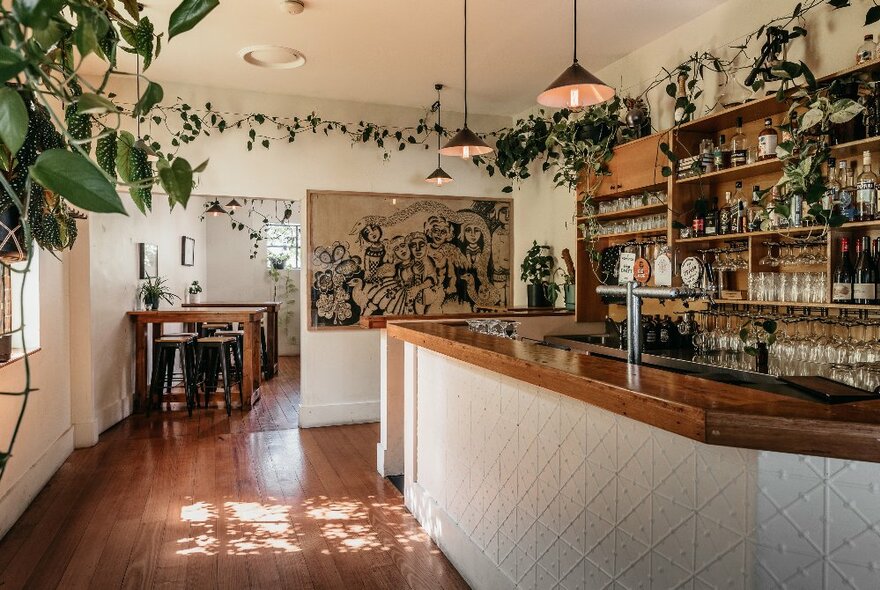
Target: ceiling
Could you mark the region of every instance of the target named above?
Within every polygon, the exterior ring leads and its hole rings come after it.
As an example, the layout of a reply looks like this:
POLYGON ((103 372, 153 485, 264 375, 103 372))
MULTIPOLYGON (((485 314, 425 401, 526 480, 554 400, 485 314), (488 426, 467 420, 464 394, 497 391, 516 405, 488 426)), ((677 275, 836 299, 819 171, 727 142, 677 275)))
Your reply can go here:
MULTIPOLYGON (((186 82, 199 85, 382 104, 424 107, 435 99, 434 82, 445 83, 444 104, 461 111, 463 96, 463 1, 455 0, 306 0, 306 11, 294 17, 281 10, 279 0, 224 1, 195 29, 163 44, 162 56, 146 73, 155 81, 186 82), (294 70, 265 70, 246 64, 237 55, 241 48, 258 44, 283 44, 304 52, 308 63, 294 70)), ((535 104, 535 98, 571 61, 571 0, 477 0, 469 3, 470 103, 471 112, 505 115, 517 114, 535 104)), ((593 72, 720 4, 724 0, 677 0, 671 3, 654 0, 581 0, 579 7, 579 56, 582 64, 593 72)), ((146 0, 148 14, 158 30, 167 30, 168 16, 180 0, 146 0)))

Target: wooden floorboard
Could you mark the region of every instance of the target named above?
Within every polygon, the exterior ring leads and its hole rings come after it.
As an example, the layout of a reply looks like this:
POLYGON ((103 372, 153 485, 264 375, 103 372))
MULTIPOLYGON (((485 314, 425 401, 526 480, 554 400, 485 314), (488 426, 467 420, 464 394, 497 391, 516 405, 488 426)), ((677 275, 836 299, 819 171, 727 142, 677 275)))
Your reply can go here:
POLYGON ((198 408, 190 419, 185 411, 168 411, 130 417, 103 434, 95 447, 75 451, 0 543, 0 590, 24 588, 148 588, 168 590, 182 588, 288 588, 297 590, 467 588, 465 582, 406 510, 399 492, 375 472, 375 446, 379 436, 378 424, 370 424, 298 430, 299 358, 282 356, 279 375, 261 386, 262 400, 249 412, 198 408))

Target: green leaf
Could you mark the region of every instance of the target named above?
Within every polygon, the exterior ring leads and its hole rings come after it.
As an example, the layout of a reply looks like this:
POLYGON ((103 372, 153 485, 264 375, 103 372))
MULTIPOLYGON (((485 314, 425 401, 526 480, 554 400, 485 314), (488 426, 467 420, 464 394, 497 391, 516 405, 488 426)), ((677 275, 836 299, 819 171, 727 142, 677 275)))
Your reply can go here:
POLYGON ((84 57, 94 52, 96 53, 99 48, 98 34, 93 21, 87 16, 84 17, 80 16, 78 25, 74 31, 74 41, 79 52, 84 57))
POLYGON ((749 346, 750 347, 745 347, 744 352, 752 356, 757 356, 758 352, 757 348, 749 346))
POLYGON ((12 6, 13 12, 24 25, 33 29, 42 29, 47 26, 51 17, 59 13, 66 2, 63 0, 14 0, 12 6))
POLYGON ((126 214, 124 207, 113 185, 101 171, 89 160, 80 154, 57 148, 43 152, 30 169, 30 176, 44 187, 65 198, 80 209, 101 213, 119 213, 126 214))
POLYGON ((206 160, 196 167, 193 170, 194 173, 201 173, 205 171, 208 165, 209 161, 210 160, 206 160))
POLYGON ((870 7, 866 14, 865 22, 865 26, 868 26, 877 22, 880 21, 880 6, 874 6, 870 7))
POLYGON ((176 158, 171 165, 165 159, 160 159, 157 165, 160 182, 163 188, 168 193, 170 200, 181 203, 185 208, 192 192, 193 184, 193 170, 190 164, 183 158, 176 158))
POLYGON ((833 103, 831 113, 829 117, 830 121, 836 124, 846 123, 861 113, 864 109, 864 107, 851 99, 842 99, 833 103))
POLYGON ((125 182, 131 182, 133 174, 132 169, 132 163, 131 152, 136 141, 133 135, 127 131, 120 131, 117 144, 116 166, 119 177, 125 182))
POLYGON ((162 87, 158 84, 150 81, 147 87, 135 106, 134 112, 134 116, 143 116, 149 113, 152 108, 164 98, 164 92, 162 87))
POLYGON ((219 0, 183 0, 172 13, 170 18, 168 30, 170 39, 191 29, 196 25, 215 8, 219 5, 219 0))
POLYGON ((27 64, 22 60, 18 53, 3 44, 0 48, 0 82, 4 82, 13 78, 23 71, 27 64))
POLYGON ((24 143, 27 134, 28 124, 28 112, 23 100, 18 92, 8 87, 1 87, 0 92, 0 138, 12 154, 16 154, 24 143))
POLYGON ((824 117, 823 111, 819 107, 815 108, 812 108, 803 115, 800 126, 803 131, 811 128, 820 123, 824 117))
POLYGON ((84 93, 77 99, 77 112, 80 114, 103 114, 111 112, 117 112, 117 108, 111 101, 104 97, 93 93, 84 93))

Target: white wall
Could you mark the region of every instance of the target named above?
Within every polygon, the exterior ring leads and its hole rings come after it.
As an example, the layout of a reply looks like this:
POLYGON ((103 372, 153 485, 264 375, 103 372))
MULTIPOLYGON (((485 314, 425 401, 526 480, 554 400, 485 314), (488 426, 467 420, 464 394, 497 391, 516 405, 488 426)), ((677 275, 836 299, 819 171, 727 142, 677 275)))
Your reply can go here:
MULTIPOLYGON (((4 477, 0 484, 0 537, 2 537, 73 449, 73 430, 71 426, 70 366, 68 285, 69 277, 66 262, 69 257, 66 253, 58 260, 47 254, 40 254, 39 269, 33 272, 39 276, 40 293, 38 297, 28 297, 23 304, 27 306, 39 305, 41 350, 30 356, 32 387, 40 390, 31 393, 18 437, 4 477)), ((0 396, 0 440, 4 451, 14 426, 23 398, 0 396)), ((0 369, 0 391, 19 391, 24 383, 24 361, 20 361, 0 369)), ((74 351, 72 355, 75 363, 82 360, 74 351)))
MULTIPOLYGON (((300 354, 300 329, 300 269, 282 270, 275 292, 275 285, 269 275, 266 260, 266 242, 260 242, 258 255, 251 260, 251 242, 247 231, 231 231, 229 217, 222 216, 208 216, 205 221, 207 237, 207 282, 210 287, 203 295, 203 301, 263 302, 268 301, 282 301, 279 313, 279 354, 286 356, 300 354), (288 293, 286 287, 288 278, 295 287, 295 292, 288 293)), ((284 201, 268 199, 258 201, 252 206, 262 214, 268 215, 271 222, 284 212, 284 201)), ((235 212, 235 218, 256 228, 261 225, 263 219, 247 212, 251 209, 250 205, 235 212)), ((300 223, 300 203, 296 202, 289 223, 300 223)), ((201 199, 191 207, 199 207, 205 200, 201 199)), ((222 199, 221 204, 225 205, 229 199, 222 199)))

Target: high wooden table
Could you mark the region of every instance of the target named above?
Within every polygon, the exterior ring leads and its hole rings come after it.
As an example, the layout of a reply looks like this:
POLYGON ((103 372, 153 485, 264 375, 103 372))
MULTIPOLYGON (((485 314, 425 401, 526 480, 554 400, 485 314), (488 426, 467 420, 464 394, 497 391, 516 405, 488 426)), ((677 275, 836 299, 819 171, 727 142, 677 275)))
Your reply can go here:
POLYGON ((181 307, 188 308, 228 308, 251 307, 264 307, 266 310, 266 341, 267 355, 270 360, 267 378, 276 375, 278 371, 279 346, 278 333, 280 302, 211 302, 209 303, 184 303, 181 307))
POLYGON ((259 389, 261 381, 260 360, 260 327, 262 316, 268 310, 263 306, 255 307, 190 307, 183 309, 175 309, 151 311, 131 311, 126 313, 135 325, 135 351, 136 357, 135 376, 135 411, 139 410, 145 402, 147 393, 147 351, 152 340, 162 335, 164 323, 241 323, 244 327, 244 342, 242 354, 242 392, 246 405, 252 406, 259 398, 259 389), (152 326, 152 334, 148 334, 148 326, 152 326))

